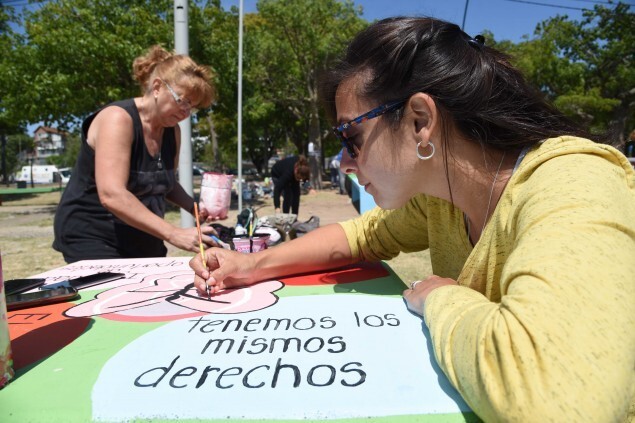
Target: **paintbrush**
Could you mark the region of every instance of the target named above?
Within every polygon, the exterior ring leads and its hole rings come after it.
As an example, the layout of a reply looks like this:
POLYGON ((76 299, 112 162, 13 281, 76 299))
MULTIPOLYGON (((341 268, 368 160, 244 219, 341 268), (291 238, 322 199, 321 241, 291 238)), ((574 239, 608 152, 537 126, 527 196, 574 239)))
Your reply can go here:
MULTIPOLYGON (((209 270, 207 266, 206 261, 202 239, 202 234, 199 219, 198 207, 196 202, 194 202, 194 208, 196 224, 198 233, 201 258, 206 270, 209 270)), ((206 288, 206 292, 209 300, 211 301, 210 289, 209 284, 205 280, 206 288)))
POLYGON ((226 249, 231 250, 231 246, 227 243, 224 242, 214 235, 210 235, 212 239, 222 247, 222 248, 226 249))

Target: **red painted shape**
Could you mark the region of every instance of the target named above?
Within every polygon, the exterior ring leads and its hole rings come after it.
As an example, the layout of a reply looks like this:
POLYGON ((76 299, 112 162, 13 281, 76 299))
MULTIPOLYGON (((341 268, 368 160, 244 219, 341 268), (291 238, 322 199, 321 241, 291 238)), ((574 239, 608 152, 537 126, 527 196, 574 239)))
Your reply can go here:
POLYGON ((375 262, 369 263, 363 262, 321 273, 305 274, 296 275, 278 279, 286 285, 298 286, 317 285, 328 285, 349 283, 365 281, 378 278, 389 276, 389 272, 384 268, 380 262, 375 262))
POLYGON ((7 313, 11 343, 12 354, 14 363, 13 368, 17 370, 51 355, 58 351, 79 337, 89 325, 91 318, 67 318, 63 313, 76 304, 65 302, 32 308, 13 311, 7 313))

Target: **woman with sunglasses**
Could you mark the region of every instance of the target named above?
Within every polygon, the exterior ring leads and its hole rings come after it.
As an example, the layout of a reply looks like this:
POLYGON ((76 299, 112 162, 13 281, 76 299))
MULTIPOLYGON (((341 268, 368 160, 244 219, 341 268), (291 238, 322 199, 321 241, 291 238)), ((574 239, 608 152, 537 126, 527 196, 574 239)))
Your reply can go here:
POLYGON ((456 25, 431 18, 391 18, 373 24, 354 38, 341 62, 327 75, 322 95, 328 110, 337 123, 334 131, 347 149, 340 166, 348 173, 353 173, 379 206, 354 220, 319 228, 303 237, 257 254, 245 255, 214 248, 207 251, 206 258, 210 271, 206 271, 198 257, 191 261, 197 289, 202 294, 207 283, 213 292, 293 273, 323 270, 363 260, 388 260, 403 252, 429 249, 434 275, 424 275, 403 292, 409 308, 425 318, 438 364, 474 412, 485 421, 623 421, 635 393, 635 174, 625 156, 610 146, 597 143, 536 94, 504 54, 486 46, 482 37, 470 38, 456 25))
MULTIPOLYGON (((142 96, 112 103, 92 114, 83 122, 81 147, 75 168, 58 207, 54 222, 55 238, 53 247, 62 253, 66 262, 93 259, 166 256, 165 241, 185 251, 198 251, 199 243, 196 227, 184 228, 176 227, 164 220, 166 200, 192 213, 194 199, 185 192, 175 177, 181 140, 178 122, 189 117, 196 107, 209 107, 215 94, 209 69, 196 63, 188 56, 169 53, 159 46, 155 46, 133 61, 133 74, 141 86, 142 96)), ((210 237, 204 236, 204 241, 211 245, 216 245, 210 237)), ((204 234, 213 233, 212 227, 203 227, 204 234)))

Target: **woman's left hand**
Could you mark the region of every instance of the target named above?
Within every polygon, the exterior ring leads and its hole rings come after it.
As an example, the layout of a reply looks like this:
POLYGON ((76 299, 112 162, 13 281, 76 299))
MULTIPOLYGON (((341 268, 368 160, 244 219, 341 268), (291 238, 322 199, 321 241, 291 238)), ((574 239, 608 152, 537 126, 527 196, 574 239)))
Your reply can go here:
POLYGON ((435 275, 431 275, 427 279, 413 282, 410 289, 407 289, 402 293, 407 303, 408 308, 415 313, 421 315, 423 314, 423 310, 426 298, 433 290, 442 286, 455 285, 459 285, 456 281, 450 278, 443 278, 435 275))

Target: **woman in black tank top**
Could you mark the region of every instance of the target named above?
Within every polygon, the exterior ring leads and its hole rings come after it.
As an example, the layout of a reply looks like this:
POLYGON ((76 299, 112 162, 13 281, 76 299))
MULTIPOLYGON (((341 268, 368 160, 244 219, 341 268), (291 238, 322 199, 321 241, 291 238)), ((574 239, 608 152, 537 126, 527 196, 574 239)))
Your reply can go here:
MULTIPOLYGON (((134 73, 142 88, 143 96, 112 103, 95 112, 83 122, 81 136, 82 144, 73 173, 59 204, 54 223, 55 237, 53 247, 62 253, 67 262, 90 259, 149 257, 165 256, 167 252, 164 241, 184 250, 195 252, 199 249, 196 228, 178 228, 164 220, 166 200, 188 211, 193 212, 194 199, 180 186, 175 177, 180 143, 180 129, 177 122, 189 117, 195 107, 209 107, 214 97, 210 71, 206 67, 195 64, 188 56, 171 54, 159 46, 154 46, 143 56, 136 58, 133 64, 134 73)), ((214 229, 205 226, 203 241, 210 245, 216 245, 209 235, 214 229)))

